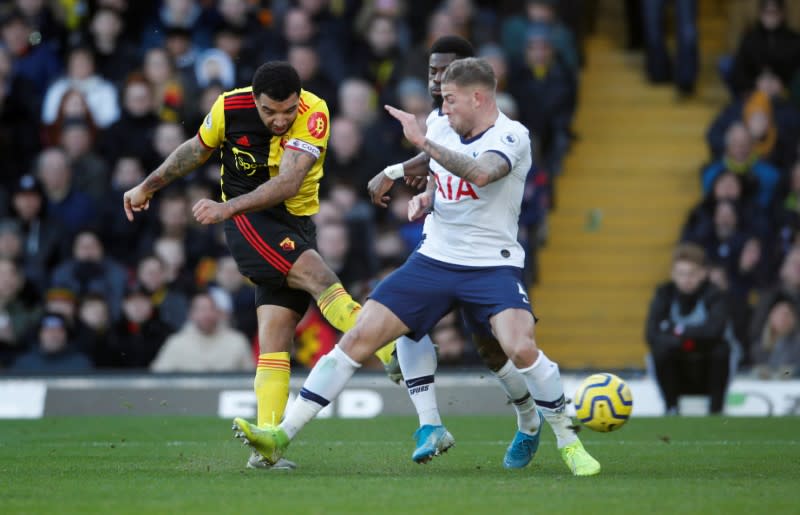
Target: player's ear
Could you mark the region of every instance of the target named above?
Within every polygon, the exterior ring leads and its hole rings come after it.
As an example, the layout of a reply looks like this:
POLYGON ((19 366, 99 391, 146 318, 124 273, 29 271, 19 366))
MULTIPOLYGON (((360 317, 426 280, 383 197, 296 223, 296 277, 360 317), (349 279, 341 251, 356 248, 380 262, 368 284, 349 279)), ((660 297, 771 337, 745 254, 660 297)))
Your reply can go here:
POLYGON ((473 107, 477 107, 483 104, 485 100, 485 94, 480 88, 474 87, 471 95, 473 107))

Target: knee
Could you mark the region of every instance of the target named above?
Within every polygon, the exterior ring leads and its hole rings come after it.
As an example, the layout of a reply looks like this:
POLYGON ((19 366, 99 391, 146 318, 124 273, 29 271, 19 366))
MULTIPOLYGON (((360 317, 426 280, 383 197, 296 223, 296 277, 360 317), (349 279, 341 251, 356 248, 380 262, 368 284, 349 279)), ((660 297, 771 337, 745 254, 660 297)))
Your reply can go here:
POLYGON ((533 365, 539 357, 539 352, 534 340, 531 338, 522 338, 507 348, 508 357, 517 368, 527 368, 533 365))

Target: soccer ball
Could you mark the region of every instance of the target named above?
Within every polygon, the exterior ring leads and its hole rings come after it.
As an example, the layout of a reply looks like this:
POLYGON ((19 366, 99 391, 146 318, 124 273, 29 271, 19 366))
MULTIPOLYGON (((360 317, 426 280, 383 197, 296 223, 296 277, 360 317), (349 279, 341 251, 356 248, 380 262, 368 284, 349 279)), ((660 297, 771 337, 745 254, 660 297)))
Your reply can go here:
POLYGON ((633 398, 629 387, 623 380, 614 374, 606 373, 598 373, 588 377, 579 385, 574 398, 577 419, 587 427, 598 432, 609 432, 618 429, 628 420, 633 408, 633 398))

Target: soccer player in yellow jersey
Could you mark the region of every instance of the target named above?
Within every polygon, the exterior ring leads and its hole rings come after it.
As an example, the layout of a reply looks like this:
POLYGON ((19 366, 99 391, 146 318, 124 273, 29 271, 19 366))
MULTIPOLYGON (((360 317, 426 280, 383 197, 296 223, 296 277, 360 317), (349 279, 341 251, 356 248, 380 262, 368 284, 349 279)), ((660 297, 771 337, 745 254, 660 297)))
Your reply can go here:
MULTIPOLYGON (((328 321, 343 333, 353 327, 361 307, 343 288, 338 278, 316 251, 316 229, 310 217, 319 210, 318 192, 329 135, 329 112, 324 100, 302 89, 298 74, 287 62, 264 63, 254 74, 252 86, 225 92, 219 96, 195 137, 184 142, 153 172, 141 183, 124 194, 123 201, 128 220, 133 220, 134 213, 148 208, 153 194, 175 179, 186 175, 201 165, 215 152, 219 152, 222 162, 221 174, 222 202, 202 199, 192 207, 197 222, 208 224, 223 222, 228 246, 241 272, 257 285, 256 300, 260 353, 254 386, 257 395, 258 425, 280 423, 288 399, 290 366, 289 353, 296 326, 313 298, 328 321)), ((251 468, 294 468, 294 464, 285 460, 270 466, 255 451, 247 462, 251 468)), ((393 343, 375 353, 385 363, 391 359, 393 343)))

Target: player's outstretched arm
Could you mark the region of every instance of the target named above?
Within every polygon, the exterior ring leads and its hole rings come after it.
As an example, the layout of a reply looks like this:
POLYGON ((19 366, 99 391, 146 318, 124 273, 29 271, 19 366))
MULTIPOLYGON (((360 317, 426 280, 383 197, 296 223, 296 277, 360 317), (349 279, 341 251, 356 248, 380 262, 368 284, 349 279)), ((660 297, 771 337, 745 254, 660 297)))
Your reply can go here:
POLYGON ((174 180, 188 174, 207 161, 215 149, 204 146, 198 137, 193 137, 180 145, 166 158, 164 162, 141 183, 128 191, 123 196, 123 203, 127 218, 132 222, 134 217, 133 213, 148 209, 150 200, 156 192, 174 180))
POLYGON ((282 157, 279 169, 279 174, 249 193, 234 198, 224 203, 218 203, 208 199, 201 199, 193 208, 193 213, 197 221, 203 224, 219 223, 236 215, 256 211, 273 207, 298 194, 304 179, 315 163, 318 157, 308 152, 300 150, 293 150, 286 148, 282 157))
POLYGON ((493 152, 485 152, 477 159, 473 159, 466 155, 449 149, 426 138, 419 126, 414 115, 390 106, 386 106, 387 111, 402 124, 405 137, 451 173, 464 179, 477 186, 482 187, 507 175, 511 171, 508 161, 498 154, 493 152))

